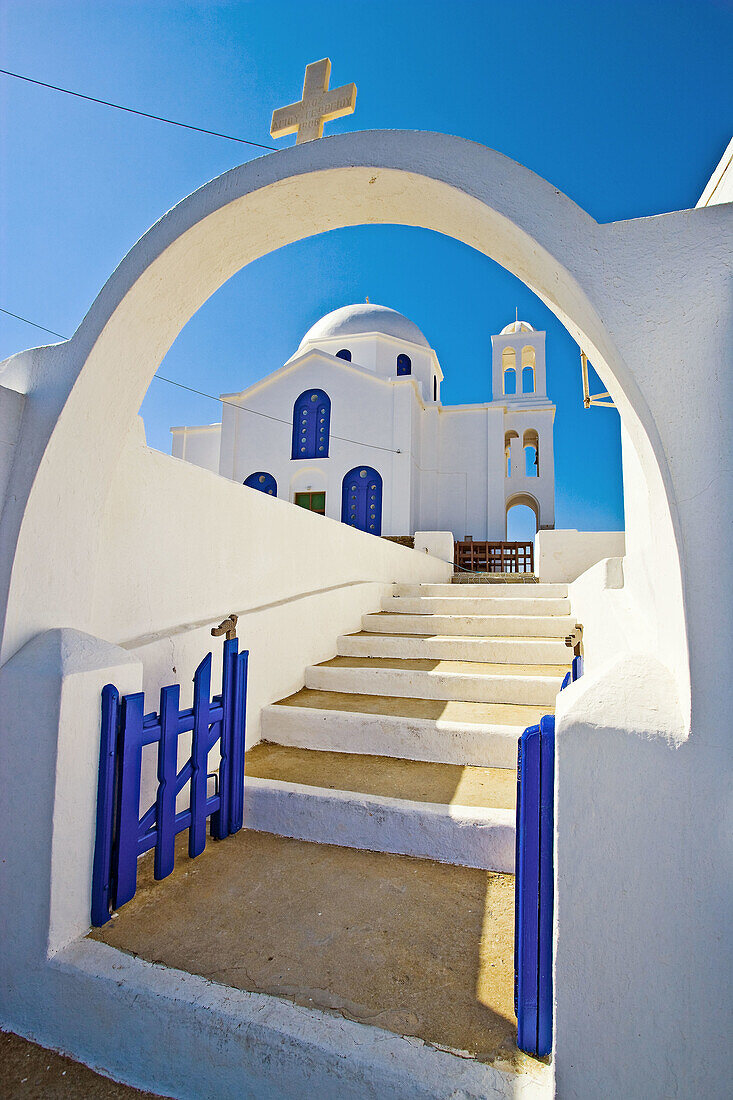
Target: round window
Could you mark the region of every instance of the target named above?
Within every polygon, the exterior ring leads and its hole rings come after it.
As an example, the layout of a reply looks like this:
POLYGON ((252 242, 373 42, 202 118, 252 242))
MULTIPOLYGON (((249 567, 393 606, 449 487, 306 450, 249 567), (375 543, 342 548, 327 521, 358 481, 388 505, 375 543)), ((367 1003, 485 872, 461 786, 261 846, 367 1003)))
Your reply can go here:
POLYGON ((361 470, 359 476, 362 478, 366 478, 367 476, 367 471, 365 470, 361 470))
POLYGON ((310 400, 315 403, 316 401, 317 403, 318 398, 317 394, 312 394, 310 400))
POLYGON ((264 475, 260 475, 258 481, 262 484, 265 482, 266 478, 264 475))

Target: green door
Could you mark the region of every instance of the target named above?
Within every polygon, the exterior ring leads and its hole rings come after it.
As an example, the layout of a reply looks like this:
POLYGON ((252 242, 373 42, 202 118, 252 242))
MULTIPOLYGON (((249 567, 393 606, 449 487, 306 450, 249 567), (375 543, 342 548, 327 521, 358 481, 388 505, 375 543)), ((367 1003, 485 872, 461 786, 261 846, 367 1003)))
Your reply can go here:
POLYGON ((320 492, 300 492, 295 494, 294 503, 298 506, 325 516, 325 491, 320 492))

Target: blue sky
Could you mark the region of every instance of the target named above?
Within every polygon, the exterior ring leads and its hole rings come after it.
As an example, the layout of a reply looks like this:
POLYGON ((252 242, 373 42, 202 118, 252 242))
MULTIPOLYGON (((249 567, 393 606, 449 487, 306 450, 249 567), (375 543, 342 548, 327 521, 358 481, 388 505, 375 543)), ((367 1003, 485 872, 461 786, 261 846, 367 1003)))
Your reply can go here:
MULTIPOLYGON (((374 128, 433 129, 485 143, 540 173, 603 223, 693 206, 731 136, 733 4, 724 0, 609 2, 474 2, 317 0, 213 3, 4 0, 0 12, 0 67, 115 102, 266 144, 292 145, 293 137, 272 143, 268 126, 273 108, 299 99, 305 63, 330 55, 333 85, 354 81, 358 88, 356 114, 327 126, 327 133, 374 128)), ((556 405, 557 526, 607 530, 623 526, 618 420, 615 411, 581 409, 577 347, 551 313, 520 282, 484 257, 449 239, 407 227, 354 228, 313 238, 261 259, 231 280, 191 320, 164 361, 162 373, 212 394, 237 390, 282 365, 309 326, 326 311, 366 297, 408 314, 436 348, 445 374, 444 403, 490 399, 490 338, 516 311, 548 334, 548 391, 556 405)), ((111 110, 1 76, 0 305, 64 334, 72 333, 110 273, 140 235, 170 207, 207 180, 262 151, 111 110)), ((169 451, 169 425, 219 420, 217 404, 154 380, 142 409, 150 444, 169 451)), ((47 340, 35 330, 0 313, 0 357, 47 340)))

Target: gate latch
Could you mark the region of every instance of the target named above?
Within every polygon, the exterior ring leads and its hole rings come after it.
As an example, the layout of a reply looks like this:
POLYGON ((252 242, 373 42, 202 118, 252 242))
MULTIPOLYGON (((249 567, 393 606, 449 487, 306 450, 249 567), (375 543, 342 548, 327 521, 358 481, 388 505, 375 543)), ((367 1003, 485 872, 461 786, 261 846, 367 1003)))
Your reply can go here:
POLYGON ((572 631, 565 639, 565 645, 572 648, 575 656, 583 656, 583 624, 577 623, 572 631))
POLYGON ((233 640, 236 636, 236 625, 239 617, 234 613, 230 613, 229 617, 224 620, 219 626, 211 629, 211 635, 214 637, 225 635, 227 640, 233 640))

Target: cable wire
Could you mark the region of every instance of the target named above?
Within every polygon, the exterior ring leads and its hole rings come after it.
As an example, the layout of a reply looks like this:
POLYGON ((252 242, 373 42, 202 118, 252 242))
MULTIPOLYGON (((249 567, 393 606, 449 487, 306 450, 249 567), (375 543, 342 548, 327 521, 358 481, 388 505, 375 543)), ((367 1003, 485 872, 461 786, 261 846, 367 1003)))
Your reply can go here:
POLYGON ((0 307, 0 312, 24 322, 25 323, 56 336, 63 340, 69 339, 68 338, 57 332, 15 313, 0 307))
MULTIPOLYGON (((234 401, 224 399, 171 379, 156 372, 154 379, 160 380, 191 393, 201 396, 221 404, 226 404, 252 414, 280 423, 291 426, 293 420, 286 420, 258 410, 248 408, 234 401)), ((340 436, 335 433, 330 433, 331 438, 378 450, 396 454, 402 454, 400 450, 355 440, 340 436)), ((57 332, 1 307, 0 312, 24 322, 43 331, 50 333, 64 340, 69 339, 57 332)))
POLYGON ((160 116, 80 93, 7 70, 0 68, 0 73, 35 85, 66 94, 91 102, 107 106, 128 113, 209 135, 244 144, 269 151, 276 151, 276 147, 270 146, 188 124, 160 116))
MULTIPOLYGON (((234 401, 209 394, 156 373, 153 377, 157 379, 211 400, 237 408, 241 410, 291 427, 293 423, 291 419, 286 420, 242 405, 234 401)), ((348 437, 344 437, 331 432, 329 437, 357 445, 401 455, 400 450, 355 440, 348 437)))

